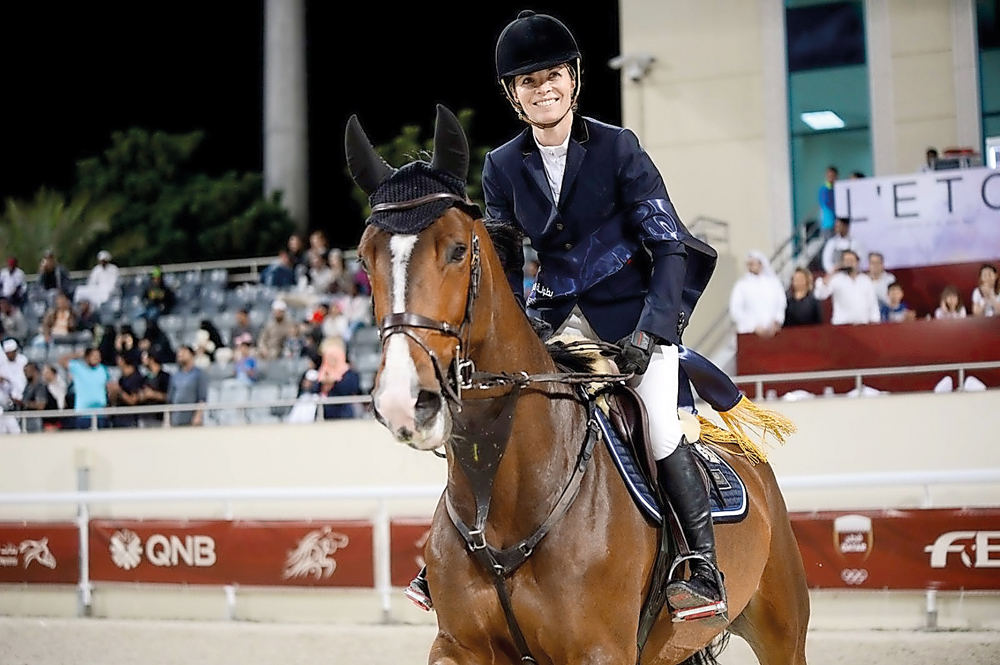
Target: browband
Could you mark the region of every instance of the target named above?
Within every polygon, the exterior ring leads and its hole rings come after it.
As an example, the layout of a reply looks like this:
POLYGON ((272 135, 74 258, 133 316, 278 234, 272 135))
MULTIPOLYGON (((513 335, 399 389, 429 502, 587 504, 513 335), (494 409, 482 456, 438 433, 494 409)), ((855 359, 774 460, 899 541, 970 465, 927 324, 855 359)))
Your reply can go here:
POLYGON ((440 192, 423 196, 418 198, 400 202, 387 202, 374 205, 371 209, 372 214, 389 211, 407 210, 418 207, 424 204, 439 200, 453 200, 462 203, 472 205, 472 202, 466 198, 450 193, 444 192, 440 192))

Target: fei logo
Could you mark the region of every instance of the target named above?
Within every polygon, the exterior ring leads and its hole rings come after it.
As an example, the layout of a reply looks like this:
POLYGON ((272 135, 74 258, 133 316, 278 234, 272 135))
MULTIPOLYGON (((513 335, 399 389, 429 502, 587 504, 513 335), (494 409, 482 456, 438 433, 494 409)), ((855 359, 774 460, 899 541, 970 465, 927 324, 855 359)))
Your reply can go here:
POLYGON ((176 535, 153 534, 147 540, 144 547, 138 534, 128 529, 122 529, 115 532, 110 539, 109 549, 113 564, 125 570, 135 569, 142 561, 143 555, 152 565, 165 567, 183 564, 196 567, 211 567, 217 562, 214 539, 205 535, 187 535, 182 538, 176 535))
POLYGON ((1000 531, 952 531, 940 535, 933 544, 925 547, 924 551, 930 554, 930 568, 944 568, 948 565, 948 554, 958 554, 963 566, 970 568, 1000 568, 1000 557, 991 557, 992 553, 1000 554, 1000 531), (967 548, 968 541, 972 541, 971 548, 975 554, 975 560, 971 557, 967 548))

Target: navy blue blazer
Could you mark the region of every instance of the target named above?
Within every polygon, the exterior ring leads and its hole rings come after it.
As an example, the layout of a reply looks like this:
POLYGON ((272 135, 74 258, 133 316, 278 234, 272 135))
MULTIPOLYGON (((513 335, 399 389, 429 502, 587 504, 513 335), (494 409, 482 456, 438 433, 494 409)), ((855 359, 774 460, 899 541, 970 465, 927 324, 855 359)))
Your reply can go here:
MULTIPOLYGON (((541 269, 526 307, 557 329, 577 304, 595 332, 604 340, 614 342, 640 328, 663 341, 678 344, 696 303, 714 271, 717 255, 711 247, 690 235, 674 211, 661 176, 632 131, 576 115, 571 132, 559 205, 555 205, 538 148, 529 129, 486 156, 482 179, 488 217, 514 223, 522 229, 538 253, 541 269)), ((523 264, 507 267, 511 288, 523 303, 523 264)))

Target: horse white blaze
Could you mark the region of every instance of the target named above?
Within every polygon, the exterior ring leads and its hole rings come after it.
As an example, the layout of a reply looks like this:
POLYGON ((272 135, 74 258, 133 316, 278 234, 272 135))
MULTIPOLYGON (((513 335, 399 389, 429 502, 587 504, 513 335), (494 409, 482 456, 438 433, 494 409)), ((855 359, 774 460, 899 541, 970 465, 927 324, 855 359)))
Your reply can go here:
MULTIPOLYGON (((375 408, 388 425, 393 434, 400 439, 410 439, 416 434, 415 417, 415 407, 419 388, 417 371, 409 352, 406 337, 400 333, 389 337, 386 342, 382 372, 373 397, 375 408)), ((392 313, 406 312, 406 291, 409 262, 417 239, 417 235, 395 235, 390 238, 392 313)))

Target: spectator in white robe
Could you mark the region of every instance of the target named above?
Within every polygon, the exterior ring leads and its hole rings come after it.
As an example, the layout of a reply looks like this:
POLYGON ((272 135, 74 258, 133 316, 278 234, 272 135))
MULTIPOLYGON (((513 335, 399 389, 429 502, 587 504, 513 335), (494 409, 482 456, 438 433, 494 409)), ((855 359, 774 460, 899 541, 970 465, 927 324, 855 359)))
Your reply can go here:
POLYGON ((818 301, 833 297, 833 311, 830 322, 835 325, 879 323, 882 319, 874 284, 868 275, 860 272, 858 255, 852 250, 847 250, 842 254, 840 270, 817 279, 814 289, 814 294, 818 301))
POLYGON ((94 308, 98 308, 114 294, 118 286, 119 276, 119 267, 111 263, 112 255, 106 250, 101 250, 97 255, 98 262, 92 269, 85 284, 77 288, 74 293, 74 303, 83 300, 88 300, 94 308))
POLYGON ((747 273, 736 282, 730 296, 729 311, 739 333, 754 333, 760 336, 770 337, 779 331, 784 322, 787 301, 782 283, 773 271, 766 256, 758 251, 750 251, 747 258, 747 273))

